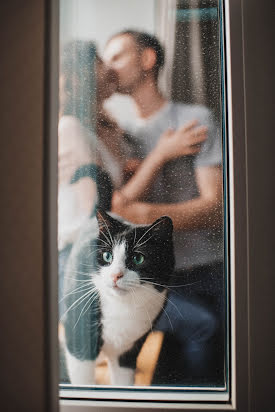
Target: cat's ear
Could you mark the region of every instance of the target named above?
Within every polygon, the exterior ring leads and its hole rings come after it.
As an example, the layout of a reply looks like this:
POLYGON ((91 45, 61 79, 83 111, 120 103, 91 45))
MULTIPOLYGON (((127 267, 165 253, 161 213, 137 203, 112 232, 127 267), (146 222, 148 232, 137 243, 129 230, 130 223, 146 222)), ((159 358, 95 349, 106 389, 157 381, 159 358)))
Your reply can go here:
POLYGON ((117 230, 121 227, 121 223, 116 219, 115 219, 103 210, 98 208, 96 214, 97 219, 100 233, 101 232, 104 232, 112 230, 117 230))
POLYGON ((166 239, 167 240, 172 238, 173 228, 173 223, 171 218, 167 216, 163 216, 155 221, 151 226, 150 232, 154 234, 156 236, 164 240, 166 239))

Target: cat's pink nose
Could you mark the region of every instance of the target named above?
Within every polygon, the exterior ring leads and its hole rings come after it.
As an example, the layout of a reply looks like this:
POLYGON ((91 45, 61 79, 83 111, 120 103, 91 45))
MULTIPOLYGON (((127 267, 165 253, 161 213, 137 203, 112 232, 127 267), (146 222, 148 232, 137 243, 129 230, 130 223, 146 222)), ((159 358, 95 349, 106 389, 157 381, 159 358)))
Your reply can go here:
POLYGON ((116 284, 119 279, 123 277, 123 273, 119 272, 115 274, 112 274, 112 277, 115 284, 116 284))

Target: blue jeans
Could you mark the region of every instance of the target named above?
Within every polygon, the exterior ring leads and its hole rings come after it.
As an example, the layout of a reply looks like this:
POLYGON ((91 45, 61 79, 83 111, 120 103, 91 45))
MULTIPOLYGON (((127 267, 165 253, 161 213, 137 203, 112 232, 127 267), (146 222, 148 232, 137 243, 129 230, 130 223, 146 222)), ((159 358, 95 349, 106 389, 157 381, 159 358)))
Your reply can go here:
MULTIPOLYGON (((171 336, 179 343, 177 353, 179 367, 183 367, 185 375, 187 379, 205 379, 209 376, 219 375, 219 379, 222 380, 224 373, 223 369, 224 349, 224 307, 223 266, 220 262, 213 265, 209 265, 194 269, 197 282, 190 286, 173 288, 169 292, 165 310, 155 324, 155 329, 162 331, 171 336)), ((182 284, 184 281, 184 272, 176 277, 181 279, 182 284)))

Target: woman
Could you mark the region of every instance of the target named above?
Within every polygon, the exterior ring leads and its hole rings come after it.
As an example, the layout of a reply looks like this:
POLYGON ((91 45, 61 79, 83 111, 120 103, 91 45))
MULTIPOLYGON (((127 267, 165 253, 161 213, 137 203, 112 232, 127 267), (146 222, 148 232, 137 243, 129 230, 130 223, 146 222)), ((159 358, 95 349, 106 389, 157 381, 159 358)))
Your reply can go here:
MULTIPOLYGON (((93 42, 73 41, 66 45, 61 56, 60 95, 60 102, 58 134, 59 176, 58 201, 58 238, 59 260, 59 298, 63 297, 63 286, 65 266, 73 244, 76 239, 80 229, 87 218, 93 214, 96 204, 105 209, 110 211, 113 186, 110 177, 103 169, 99 154, 96 125, 97 99, 99 92, 106 98, 112 94, 114 87, 114 83, 100 60, 96 55, 96 50, 93 42), (101 93, 96 77, 109 79, 101 93)), ((62 298, 60 304, 60 315, 64 312, 62 298)))
POLYGON ((61 61, 60 92, 60 115, 58 132, 59 148, 59 241, 60 249, 73 242, 82 223, 92 212, 97 200, 104 209, 110 209, 111 183, 107 174, 103 172, 97 135, 96 125, 97 109, 97 94, 106 98, 112 94, 115 84, 110 80, 106 82, 103 90, 96 78, 107 80, 109 74, 96 54, 95 46, 91 42, 75 41, 70 43, 64 48, 61 61), (105 189, 97 193, 96 186, 97 179, 105 189), (105 196, 109 193, 109 198, 105 196))

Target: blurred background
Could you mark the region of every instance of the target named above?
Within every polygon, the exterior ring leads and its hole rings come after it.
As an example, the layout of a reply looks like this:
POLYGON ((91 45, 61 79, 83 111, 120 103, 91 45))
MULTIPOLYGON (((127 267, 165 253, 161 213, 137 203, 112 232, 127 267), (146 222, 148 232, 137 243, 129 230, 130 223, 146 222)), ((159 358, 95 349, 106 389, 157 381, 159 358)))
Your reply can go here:
MULTIPOLYGON (((116 32, 130 28, 154 33, 159 38, 166 50, 166 62, 160 78, 160 86, 165 95, 175 101, 198 104, 203 104, 211 108, 218 122, 220 121, 221 102, 220 89, 221 85, 219 23, 219 0, 130 0, 100 0, 61 0, 60 19, 60 46, 73 39, 94 40, 101 54, 107 41, 116 32)), ((113 95, 106 104, 107 108, 118 117, 127 118, 132 109, 131 100, 128 96, 121 96, 113 95)))

